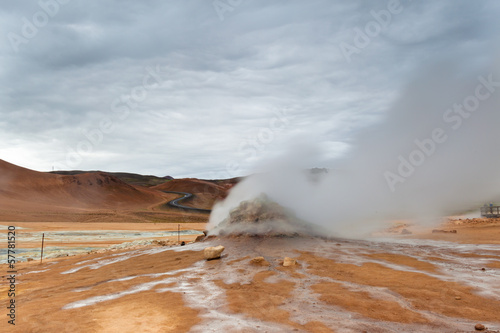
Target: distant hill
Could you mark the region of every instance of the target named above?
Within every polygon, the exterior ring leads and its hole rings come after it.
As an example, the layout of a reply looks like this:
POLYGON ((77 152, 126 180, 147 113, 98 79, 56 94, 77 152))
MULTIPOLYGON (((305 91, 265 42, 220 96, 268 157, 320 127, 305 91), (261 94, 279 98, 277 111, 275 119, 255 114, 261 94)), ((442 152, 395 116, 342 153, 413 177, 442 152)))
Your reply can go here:
MULTIPOLYGON (((172 176, 159 177, 151 175, 143 175, 131 173, 115 172, 107 172, 105 173, 115 177, 130 185, 142 186, 149 187, 159 185, 174 179, 172 176)), ((87 173, 98 173, 102 171, 86 171, 76 170, 74 171, 53 171, 49 173, 64 175, 77 175, 87 173)))
POLYGON ((163 184, 152 187, 151 189, 162 191, 170 191, 185 192, 194 194, 194 199, 181 203, 184 205, 206 209, 211 209, 216 201, 223 200, 228 195, 228 191, 240 181, 240 178, 235 178, 223 180, 204 180, 193 178, 188 178, 184 179, 175 179, 163 184))
POLYGON ((0 195, 1 209, 17 209, 21 211, 32 210, 43 211, 47 210, 54 211, 61 209, 99 209, 106 208, 111 209, 124 208, 128 209, 146 207, 163 201, 163 196, 156 191, 134 186, 126 183, 112 175, 100 172, 63 175, 34 171, 11 164, 0 159, 0 195))
POLYGON ((129 173, 108 173, 97 171, 86 172, 82 171, 40 172, 17 166, 0 159, 0 221, 12 221, 49 222, 53 221, 72 222, 176 222, 207 222, 208 215, 197 212, 187 212, 167 206, 167 202, 180 196, 176 194, 167 193, 163 191, 188 192, 196 195, 190 202, 182 203, 197 208, 211 209, 215 202, 226 197, 230 190, 240 179, 214 180, 184 179, 174 179, 167 177, 146 176, 129 173))

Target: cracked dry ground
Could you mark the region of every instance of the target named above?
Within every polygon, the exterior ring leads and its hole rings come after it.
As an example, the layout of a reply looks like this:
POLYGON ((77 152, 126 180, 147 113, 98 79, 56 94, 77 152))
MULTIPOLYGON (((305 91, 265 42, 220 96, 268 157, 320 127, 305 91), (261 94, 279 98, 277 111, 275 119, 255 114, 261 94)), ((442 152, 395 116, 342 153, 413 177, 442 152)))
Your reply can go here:
MULTIPOLYGON (((496 245, 473 245, 420 239, 359 241, 351 240, 323 240, 315 238, 243 238, 221 238, 177 248, 154 247, 73 257, 38 264, 28 263, 19 264, 16 325, 14 329, 5 322, 0 324, 0 331, 21 332, 290 332, 472 332, 476 323, 481 322, 491 330, 500 330, 500 247, 496 245), (223 258, 212 261, 203 260, 203 248, 220 244, 226 247, 223 258), (282 267, 281 262, 285 256, 294 257, 298 263, 295 267, 282 267), (249 262, 256 256, 263 256, 270 265, 254 265, 249 262)), ((6 308, 6 284, 2 280, 1 307, 6 308)))

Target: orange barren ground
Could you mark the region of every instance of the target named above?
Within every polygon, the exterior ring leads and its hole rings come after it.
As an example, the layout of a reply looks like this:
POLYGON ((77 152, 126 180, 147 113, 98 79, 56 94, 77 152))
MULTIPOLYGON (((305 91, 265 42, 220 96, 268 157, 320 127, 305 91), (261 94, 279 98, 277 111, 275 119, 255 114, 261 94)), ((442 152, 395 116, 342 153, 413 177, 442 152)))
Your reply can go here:
MULTIPOLYGON (((301 238, 218 238, 185 246, 164 247, 158 246, 78 256, 44 262, 20 263, 16 265, 16 326, 8 325, 6 315, 0 325, 0 331, 19 332, 364 332, 472 332, 476 323, 483 323, 491 332, 500 330, 500 247, 493 237, 500 232, 500 222, 475 220, 468 223, 443 225, 439 229, 454 228, 457 234, 432 234, 430 230, 415 230, 413 235, 393 235, 389 238, 364 240, 301 238), (203 248, 220 244, 226 247, 221 259, 208 262, 203 259, 203 248), (284 256, 295 257, 297 266, 282 267, 284 256), (270 265, 253 265, 250 259, 262 255, 270 265)), ((0 294, 0 306, 6 312, 9 285, 3 279, 0 294)), ((32 226, 39 229, 69 227, 73 224, 62 225, 38 224, 32 226)), ((141 230, 159 228, 159 225, 139 225, 141 230)))

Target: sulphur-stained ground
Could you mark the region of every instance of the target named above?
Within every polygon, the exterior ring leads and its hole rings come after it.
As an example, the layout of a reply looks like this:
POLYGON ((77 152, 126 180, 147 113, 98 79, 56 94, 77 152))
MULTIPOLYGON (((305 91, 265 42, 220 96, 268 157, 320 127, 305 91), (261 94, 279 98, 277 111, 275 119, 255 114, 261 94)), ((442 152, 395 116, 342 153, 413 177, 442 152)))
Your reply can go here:
MULTIPOLYGON (((9 286, 4 276, 0 293, 2 314, 0 332, 335 332, 473 332, 476 324, 481 323, 490 331, 500 331, 500 225, 498 221, 475 220, 454 222, 441 226, 441 230, 457 230, 457 233, 438 233, 406 226, 413 234, 403 235, 390 232, 368 240, 250 237, 217 238, 184 246, 153 246, 70 257, 42 262, 18 263, 16 267, 15 326, 8 324, 7 310, 9 286), (203 248, 216 245, 226 246, 221 259, 209 261, 203 260, 203 248), (282 267, 283 257, 294 257, 296 266, 282 267), (251 262, 254 257, 264 257, 265 261, 251 262)), ((2 264, 2 275, 7 275, 7 266, 2 264)))

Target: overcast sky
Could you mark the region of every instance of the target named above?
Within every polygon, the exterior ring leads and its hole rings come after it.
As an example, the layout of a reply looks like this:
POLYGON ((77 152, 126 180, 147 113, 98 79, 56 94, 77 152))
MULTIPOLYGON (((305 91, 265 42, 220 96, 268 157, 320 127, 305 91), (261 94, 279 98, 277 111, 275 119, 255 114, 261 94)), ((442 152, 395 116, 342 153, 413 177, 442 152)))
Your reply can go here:
POLYGON ((17 1, 2 0, 0 10, 2 38, 0 44, 0 159, 36 170, 67 169, 122 171, 177 177, 226 178, 247 174, 257 162, 276 155, 297 141, 310 140, 318 143, 321 153, 310 164, 320 166, 349 149, 349 140, 358 130, 379 121, 403 87, 428 63, 450 56, 480 62, 491 49, 492 38, 498 35, 499 4, 497 0, 399 1, 268 0, 90 1, 65 0, 17 1))

